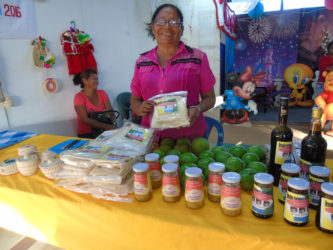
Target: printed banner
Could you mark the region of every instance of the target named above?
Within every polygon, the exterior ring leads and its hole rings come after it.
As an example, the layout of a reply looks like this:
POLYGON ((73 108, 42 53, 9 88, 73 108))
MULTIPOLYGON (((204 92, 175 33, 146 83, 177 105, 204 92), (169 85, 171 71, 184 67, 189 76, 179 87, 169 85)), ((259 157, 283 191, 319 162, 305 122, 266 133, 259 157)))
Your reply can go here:
POLYGON ((33 0, 0 0, 0 38, 23 38, 32 39, 37 36, 37 26, 36 19, 35 8, 33 0))

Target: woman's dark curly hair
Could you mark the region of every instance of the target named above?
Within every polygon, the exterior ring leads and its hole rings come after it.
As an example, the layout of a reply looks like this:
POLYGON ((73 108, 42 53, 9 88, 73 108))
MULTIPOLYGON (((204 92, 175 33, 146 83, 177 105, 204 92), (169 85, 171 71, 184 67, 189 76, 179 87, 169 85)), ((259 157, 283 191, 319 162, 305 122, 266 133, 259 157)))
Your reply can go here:
POLYGON ((170 7, 174 9, 176 11, 181 23, 181 27, 182 31, 184 29, 183 22, 183 15, 180 9, 176 6, 172 4, 162 4, 164 5, 160 5, 155 11, 152 16, 151 21, 150 23, 146 23, 146 29, 148 32, 148 36, 152 37, 153 40, 155 40, 155 38, 153 34, 151 25, 153 24, 156 18, 160 11, 164 8, 170 7))
POLYGON ((92 74, 97 74, 97 70, 93 68, 89 68, 83 71, 84 72, 79 73, 74 76, 73 81, 74 85, 81 85, 79 86, 83 89, 84 88, 84 84, 83 83, 82 78, 88 79, 92 74))

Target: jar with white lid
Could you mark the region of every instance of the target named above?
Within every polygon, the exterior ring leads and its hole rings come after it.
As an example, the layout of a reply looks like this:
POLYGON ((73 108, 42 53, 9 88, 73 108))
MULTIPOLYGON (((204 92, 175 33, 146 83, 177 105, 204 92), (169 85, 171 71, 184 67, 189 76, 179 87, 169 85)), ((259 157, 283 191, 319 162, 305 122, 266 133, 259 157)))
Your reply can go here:
POLYGON ((286 194, 287 193, 288 185, 287 183, 290 178, 296 177, 300 177, 300 168, 297 164, 291 163, 284 163, 281 167, 281 174, 278 187, 278 200, 282 203, 284 203, 286 194))
POLYGON ((227 172, 222 175, 222 184, 221 199, 221 203, 220 203, 223 213, 230 216, 235 216, 240 214, 242 205, 241 198, 241 187, 240 183, 241 177, 238 173, 234 172, 227 172))
POLYGON ((174 163, 167 163, 162 166, 162 174, 163 172, 162 179, 162 196, 164 201, 169 202, 175 202, 179 200, 180 198, 180 186, 178 172, 178 166, 174 163))
POLYGON ((311 166, 309 172, 309 182, 310 186, 309 193, 309 204, 310 208, 316 209, 318 207, 321 189, 321 184, 325 182, 329 182, 331 172, 327 167, 319 166, 311 166))
POLYGON ((178 174, 180 177, 180 171, 179 160, 179 156, 177 155, 166 155, 164 158, 164 163, 173 163, 177 164, 178 168, 178 174))
POLYGON ((204 204, 204 199, 203 180, 203 176, 202 171, 200 168, 196 167, 190 167, 185 170, 185 174, 186 178, 185 183, 185 202, 187 207, 195 209, 201 208, 204 204))
POLYGON ((252 198, 252 213, 256 216, 260 218, 268 218, 272 216, 274 211, 274 207, 273 188, 274 177, 271 175, 267 173, 257 173, 254 177, 254 186, 252 198))
POLYGON ((225 171, 225 166, 223 163, 217 162, 213 162, 215 163, 210 163, 208 166, 209 171, 208 180, 208 185, 207 189, 208 199, 213 202, 220 202, 221 197, 222 179, 222 175, 225 171))
POLYGON ((333 218, 332 220, 333 212, 333 183, 330 183, 326 182, 321 184, 321 195, 318 210, 317 208, 316 219, 316 226, 321 230, 327 233, 329 233, 333 234, 333 218))
POLYGON ((152 153, 145 155, 145 161, 149 166, 149 172, 151 180, 152 187, 153 189, 161 187, 162 183, 161 164, 160 166, 159 155, 156 153, 152 153))
POLYGON ((284 208, 284 217, 285 221, 292 225, 297 226, 303 226, 307 224, 309 216, 309 200, 308 196, 309 182, 302 178, 295 177, 288 180, 288 188, 284 208))
POLYGON ((134 178, 134 185, 133 183, 134 195, 137 201, 147 201, 151 199, 152 197, 152 189, 150 177, 149 172, 149 165, 146 163, 137 163, 133 166, 134 178))

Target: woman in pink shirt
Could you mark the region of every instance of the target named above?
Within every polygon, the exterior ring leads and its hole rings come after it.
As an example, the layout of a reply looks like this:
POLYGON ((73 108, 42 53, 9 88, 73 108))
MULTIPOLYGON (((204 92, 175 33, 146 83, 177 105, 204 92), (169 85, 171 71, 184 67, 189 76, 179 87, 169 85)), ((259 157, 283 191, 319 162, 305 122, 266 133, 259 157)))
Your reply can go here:
MULTIPOLYGON (((74 80, 73 78, 74 85, 81 85, 82 90, 75 95, 74 101, 74 105, 78 120, 78 136, 82 138, 93 138, 97 137, 92 132, 92 128, 104 130, 110 130, 115 128, 115 126, 111 124, 103 123, 89 117, 90 112, 98 112, 112 109, 109 99, 105 91, 97 89, 98 82, 98 78, 97 71, 92 68, 88 68, 80 74, 75 75, 74 80)), ((114 114, 110 112, 111 121, 114 121, 114 114)))
POLYGON ((157 47, 141 55, 137 61, 135 66, 135 70, 131 85, 132 94, 131 99, 131 105, 134 113, 143 117, 141 124, 146 127, 150 127, 150 120, 149 116, 153 109, 153 102, 147 99, 158 94, 179 91, 188 91, 187 103, 190 127, 186 128, 172 129, 166 129, 161 132, 161 138, 171 137, 175 139, 185 136, 192 140, 197 137, 203 137, 207 127, 204 117, 202 113, 213 107, 215 103, 215 95, 214 90, 215 78, 210 68, 206 54, 199 50, 185 45, 180 39, 184 30, 182 13, 176 6, 169 4, 163 4, 157 8, 153 15, 150 23, 147 29, 149 33, 157 42, 157 47))

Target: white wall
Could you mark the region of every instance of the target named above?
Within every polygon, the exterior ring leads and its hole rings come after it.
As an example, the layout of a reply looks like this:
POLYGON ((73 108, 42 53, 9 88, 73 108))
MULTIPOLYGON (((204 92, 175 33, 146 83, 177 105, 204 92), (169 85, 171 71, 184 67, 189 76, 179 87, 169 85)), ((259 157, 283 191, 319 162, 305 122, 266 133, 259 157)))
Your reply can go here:
MULTIPOLYGON (((130 84, 134 68, 135 61, 141 53, 154 47, 155 43, 148 37, 145 28, 145 22, 149 22, 151 15, 151 0, 35 0, 36 11, 39 35, 47 40, 47 45, 56 58, 56 62, 53 68, 61 88, 56 94, 44 94, 41 85, 43 81, 43 70, 34 66, 32 60, 32 47, 29 40, 23 39, 16 39, 0 40, 0 74, 3 84, 3 91, 14 100, 14 107, 8 108, 5 113, 4 107, 0 107, 0 130, 10 129, 71 136, 76 136, 76 117, 73 105, 73 97, 81 89, 72 83, 72 76, 68 75, 66 56, 63 55, 59 37, 70 25, 70 20, 75 20, 77 27, 90 35, 95 49, 94 55, 98 64, 100 83, 99 87, 107 92, 114 106, 116 96, 121 92, 130 90, 130 84)), ((216 25, 215 8, 212 1, 188 0, 181 0, 176 2, 184 13, 192 12, 183 16, 192 23, 192 29, 185 27, 184 41, 191 46, 200 48, 207 53, 215 76, 219 84, 219 32, 216 25)))

